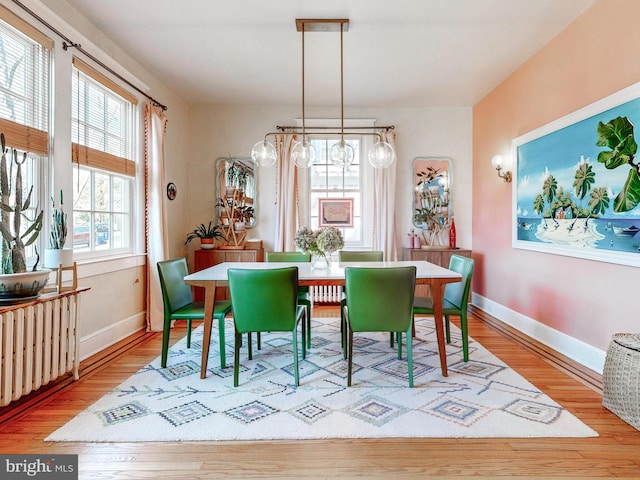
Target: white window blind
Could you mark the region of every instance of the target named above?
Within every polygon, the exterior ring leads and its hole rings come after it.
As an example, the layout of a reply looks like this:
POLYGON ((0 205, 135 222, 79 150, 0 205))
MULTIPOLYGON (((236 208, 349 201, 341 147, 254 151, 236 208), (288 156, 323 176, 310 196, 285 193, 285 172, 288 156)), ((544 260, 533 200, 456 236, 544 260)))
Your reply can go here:
POLYGON ((39 155, 47 155, 49 148, 49 106, 50 50, 53 42, 4 7, 0 7, 0 130, 4 133, 8 146, 39 155))
POLYGON ((135 112, 136 98, 76 57, 73 62, 72 95, 72 158, 74 163, 129 176, 135 176, 135 112))

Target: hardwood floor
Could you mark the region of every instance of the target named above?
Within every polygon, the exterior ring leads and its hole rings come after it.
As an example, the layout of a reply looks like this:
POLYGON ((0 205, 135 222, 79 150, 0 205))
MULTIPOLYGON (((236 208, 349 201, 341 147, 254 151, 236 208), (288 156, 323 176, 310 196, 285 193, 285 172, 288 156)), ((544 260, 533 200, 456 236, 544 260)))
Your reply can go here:
MULTIPOLYGON (((599 433, 598 438, 538 439, 394 439, 297 441, 84 444, 43 442, 45 437, 157 356, 160 352, 161 334, 140 334, 96 357, 83 362, 80 381, 63 384, 28 397, 17 407, 0 408, 0 453, 79 454, 80 479, 153 479, 286 478, 357 478, 378 479, 401 478, 514 478, 531 479, 640 477, 640 433, 603 407, 601 394, 597 388, 597 378, 577 379, 581 372, 569 364, 569 373, 558 368, 563 363, 540 348, 521 346, 516 335, 502 328, 483 312, 471 311, 469 329, 472 336, 517 371, 599 433)), ((316 315, 338 316, 337 307, 316 307, 316 315)), ((185 333, 181 325, 172 335, 174 342, 185 333)))

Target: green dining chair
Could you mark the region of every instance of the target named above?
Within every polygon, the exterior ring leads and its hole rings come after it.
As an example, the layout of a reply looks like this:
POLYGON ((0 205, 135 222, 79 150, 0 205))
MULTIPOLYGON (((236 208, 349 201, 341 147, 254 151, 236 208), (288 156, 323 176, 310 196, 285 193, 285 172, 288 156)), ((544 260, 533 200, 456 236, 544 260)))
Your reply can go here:
MULTIPOLYGON (((306 308, 297 303, 298 275, 298 267, 285 267, 274 269, 243 269, 229 268, 228 273, 228 279, 234 318, 235 329, 234 386, 238 386, 240 358, 241 337, 242 333, 261 332, 291 332, 293 352, 295 385, 299 386, 298 349, 297 331, 299 323, 302 323, 302 357, 306 359, 306 346, 305 342, 306 332, 306 308)), ((249 357, 251 360, 251 342, 249 342, 249 357)))
POLYGON ((409 387, 413 387, 413 351, 412 347, 413 305, 416 280, 416 266, 403 267, 382 268, 350 267, 345 267, 345 286, 347 297, 344 313, 347 320, 348 340, 347 350, 348 366, 347 384, 351 387, 352 379, 353 347, 353 332, 392 332, 398 334, 398 359, 402 359, 402 332, 406 335, 409 387))
MULTIPOLYGON (((266 262, 311 262, 311 256, 309 253, 299 252, 265 252, 265 258, 266 262)), ((306 341, 307 345, 307 349, 311 349, 311 311, 312 305, 309 287, 305 286, 299 287, 298 288, 298 305, 304 305, 307 309, 306 317, 307 325, 307 336, 306 341)))
MULTIPOLYGON (((383 261, 383 251, 349 251, 341 250, 338 252, 339 262, 360 262, 383 261)), ((344 358, 346 358, 345 341, 346 343, 346 327, 345 329, 346 319, 343 313, 344 307, 346 304, 346 297, 344 288, 342 288, 341 301, 340 300, 341 323, 342 346, 344 358)), ((391 336, 390 346, 393 347, 393 336, 391 336)))
MULTIPOLYGON (((164 310, 164 320, 161 359, 161 367, 165 369, 167 362, 169 340, 172 320, 187 320, 187 348, 190 348, 191 340, 191 328, 192 320, 204 320, 204 302, 193 302, 191 287, 184 283, 184 278, 188 273, 186 258, 182 257, 158 262, 157 265, 163 298, 164 310)), ((226 315, 231 312, 231 300, 221 300, 215 302, 213 318, 218 320, 220 363, 222 369, 226 368, 224 320, 226 315)))
MULTIPOLYGON (((468 329, 467 320, 468 300, 474 267, 474 259, 452 254, 448 269, 462 274, 462 278, 460 282, 449 283, 445 285, 443 300, 442 310, 445 321, 446 342, 450 344, 450 316, 459 316, 463 346, 463 359, 466 363, 469 359, 468 344, 468 329)), ((415 297, 414 302, 413 311, 414 315, 434 315, 433 298, 429 297, 415 297)))

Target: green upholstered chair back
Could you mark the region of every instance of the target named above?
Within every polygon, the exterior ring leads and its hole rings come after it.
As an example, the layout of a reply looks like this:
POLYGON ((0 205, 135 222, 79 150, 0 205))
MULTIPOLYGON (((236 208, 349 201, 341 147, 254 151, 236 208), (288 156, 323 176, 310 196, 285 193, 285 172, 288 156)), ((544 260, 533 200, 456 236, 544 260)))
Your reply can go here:
POLYGON ((355 262, 378 261, 383 261, 383 251, 348 251, 342 250, 338 252, 340 262, 355 262))
POLYGON ((164 304, 165 314, 171 314, 181 308, 193 302, 191 288, 184 282, 184 278, 188 273, 186 258, 182 257, 158 262, 157 264, 164 304))
POLYGON ((416 267, 375 268, 354 267, 346 267, 345 276, 348 316, 352 331, 367 331, 406 332, 411 324, 413 316, 413 304, 416 279, 416 267))
POLYGON ((265 258, 266 262, 311 262, 311 256, 309 253, 299 252, 265 252, 265 258))
POLYGON ((445 285, 444 300, 462 311, 466 313, 467 309, 469 292, 474 268, 474 260, 469 258, 458 255, 452 255, 449 264, 449 269, 462 274, 461 282, 449 283, 445 285))
POLYGON ((296 316, 298 280, 298 271, 297 266, 273 269, 228 269, 228 278, 235 325, 238 333, 248 332, 292 331, 296 323, 296 316))

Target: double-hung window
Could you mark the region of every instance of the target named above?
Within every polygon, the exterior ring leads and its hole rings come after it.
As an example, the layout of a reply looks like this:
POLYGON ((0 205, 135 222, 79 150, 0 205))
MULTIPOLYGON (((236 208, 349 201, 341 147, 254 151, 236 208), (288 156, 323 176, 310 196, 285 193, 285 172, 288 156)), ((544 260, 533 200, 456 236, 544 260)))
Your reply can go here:
MULTIPOLYGON (((43 209, 46 204, 46 188, 45 181, 49 150, 49 129, 50 53, 52 46, 52 41, 0 5, 0 131, 4 134, 7 151, 7 166, 13 162, 14 150, 18 159, 22 161, 26 152, 26 159, 21 167, 22 173, 23 202, 33 185, 30 207, 23 213, 20 233, 24 233, 34 220, 38 211, 43 209)), ((35 244, 31 244, 25 251, 29 266, 35 262, 35 244)), ((14 205, 16 186, 12 184, 8 203, 14 205)), ((45 245, 46 235, 41 235, 38 251, 42 252, 45 245)), ((16 166, 14 162, 11 170, 15 179, 16 166)))
POLYGON ((317 136, 310 139, 316 151, 316 161, 309 169, 309 204, 308 208, 309 226, 313 229, 319 228, 319 199, 324 198, 340 199, 338 198, 353 199, 353 227, 340 228, 343 234, 346 247, 367 247, 369 220, 362 216, 362 208, 363 202, 368 202, 367 176, 368 170, 362 161, 362 136, 356 135, 345 136, 345 141, 352 146, 354 153, 354 160, 352 164, 344 169, 333 165, 329 158, 330 148, 339 140, 335 136, 322 138, 317 136))
POLYGON ((136 148, 136 99, 132 95, 80 60, 74 57, 72 73, 72 139, 73 181, 73 245, 75 253, 84 256, 93 256, 128 253, 132 252, 134 243, 134 231, 132 227, 136 168, 135 156, 136 148))

